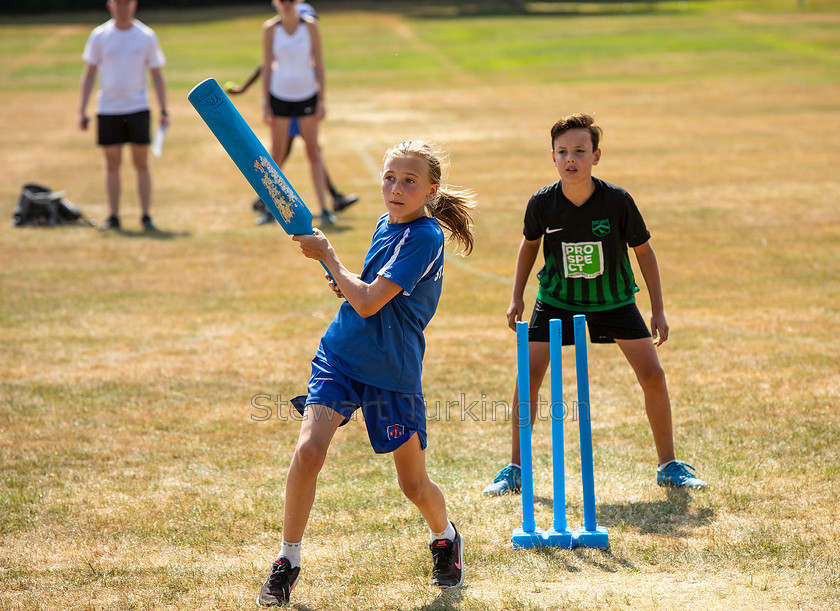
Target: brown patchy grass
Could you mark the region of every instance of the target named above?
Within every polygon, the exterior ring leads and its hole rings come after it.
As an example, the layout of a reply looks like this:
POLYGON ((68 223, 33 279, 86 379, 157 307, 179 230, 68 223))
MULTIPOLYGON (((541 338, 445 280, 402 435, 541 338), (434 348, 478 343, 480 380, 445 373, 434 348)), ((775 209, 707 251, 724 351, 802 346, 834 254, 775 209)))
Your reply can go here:
MULTIPOLYGON (((298 609, 829 608, 838 604, 838 395, 840 190, 834 174, 840 139, 838 66, 823 50, 837 11, 794 13, 780 3, 735 3, 734 37, 777 36, 802 45, 785 51, 745 49, 715 73, 703 53, 669 53, 569 59, 559 68, 544 65, 480 70, 438 43, 450 23, 385 13, 343 12, 322 20, 333 55, 359 53, 358 40, 385 26, 381 40, 427 60, 417 80, 409 66, 379 65, 374 55, 336 68, 323 144, 338 185, 363 197, 331 235, 346 264, 358 268, 380 205, 375 174, 384 148, 405 137, 427 137, 447 144, 453 160, 450 181, 480 192, 476 251, 464 261, 449 257, 445 294, 429 332, 424 384, 429 403, 451 408, 430 423, 429 470, 445 491, 452 516, 467 536, 467 587, 442 594, 429 589, 424 524, 398 491, 391 462, 370 452, 361 422, 350 424, 331 449, 306 539, 305 576, 294 597, 298 609), (590 349, 599 521, 610 530, 610 551, 513 551, 509 534, 520 518, 518 497, 485 501, 479 492, 506 458, 507 421, 462 417, 461 405, 511 401, 514 339, 504 323, 523 207, 531 192, 554 179, 546 133, 559 113, 593 111, 606 131, 598 175, 630 189, 648 220, 662 271, 672 337, 660 351, 673 396, 678 450, 712 486, 705 494, 665 491, 654 486, 655 457, 636 382, 614 347, 590 349)), ((169 56, 173 124, 162 160, 154 160, 158 237, 139 234, 131 171, 125 168, 124 234, 102 235, 89 228, 0 229, 0 609, 238 609, 249 606, 279 545, 285 472, 298 430, 294 421, 255 422, 254 394, 291 397, 307 383, 309 359, 337 304, 323 285, 319 265, 303 259, 279 229, 253 226, 250 190, 184 99, 188 87, 208 74, 177 42, 178 27, 198 41, 213 40, 225 23, 158 28, 169 56)), ((5 144, 1 153, 0 216, 10 218, 20 184, 33 180, 61 189, 90 216, 103 217, 100 153, 74 128, 77 64, 88 25, 36 26, 56 38, 22 54, 12 44, 31 34, 31 27, 2 27, 12 58, 0 72, 7 92, 0 121, 5 144)), ((579 17, 571 23, 582 39, 662 27, 662 15, 579 17)), ((535 432, 538 524, 548 525, 551 513, 547 425, 535 432)), ((566 437, 569 524, 582 522, 575 433, 566 437)), ((729 9, 705 8, 679 27, 714 32, 729 9)), ((312 197, 300 151, 286 168, 306 200, 312 197)), ((250 40, 261 16, 230 20, 233 39, 250 40)), ((220 59, 219 80, 242 78, 252 66, 220 59)), ((255 96, 248 93, 237 104, 262 137, 255 96)), ((493 17, 456 20, 463 32, 501 27, 493 17)))

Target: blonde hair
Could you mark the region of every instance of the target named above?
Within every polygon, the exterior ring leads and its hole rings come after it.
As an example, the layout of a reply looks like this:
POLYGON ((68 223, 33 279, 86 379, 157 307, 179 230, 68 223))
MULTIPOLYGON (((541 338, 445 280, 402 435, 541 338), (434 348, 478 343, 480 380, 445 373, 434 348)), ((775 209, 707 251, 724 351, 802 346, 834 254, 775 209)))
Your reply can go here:
POLYGON ((456 254, 468 255, 472 252, 474 244, 472 230, 473 220, 470 212, 476 207, 475 194, 472 190, 449 185, 443 186, 441 182, 447 157, 444 151, 427 142, 419 140, 403 141, 393 146, 386 151, 384 159, 395 158, 413 157, 424 160, 427 164, 430 183, 439 185, 436 196, 426 204, 427 212, 450 234, 449 241, 457 241, 463 249, 456 254))

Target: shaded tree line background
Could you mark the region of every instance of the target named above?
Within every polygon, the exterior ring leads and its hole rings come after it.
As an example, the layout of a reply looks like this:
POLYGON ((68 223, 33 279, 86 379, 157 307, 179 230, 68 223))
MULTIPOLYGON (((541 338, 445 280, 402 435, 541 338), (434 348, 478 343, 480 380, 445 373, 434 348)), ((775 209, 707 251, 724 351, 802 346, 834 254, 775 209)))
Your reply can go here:
MULTIPOLYGON (((106 0, 0 0, 0 14, 41 14, 53 12, 67 13, 105 10, 106 0)), ((209 6, 244 7, 264 6, 269 10, 270 0, 240 0, 157 0, 139 0, 141 8, 205 8, 209 6)), ((527 0, 434 0, 430 2, 420 0, 419 4, 428 4, 469 5, 470 12, 504 12, 522 10, 527 0)), ((393 0, 312 0, 319 7, 344 5, 370 9, 393 7, 397 2, 393 0)), ((602 4, 645 4, 653 6, 663 0, 587 0, 591 3, 602 4)), ((574 0, 546 0, 551 3, 573 5, 578 3, 574 0)), ((407 4, 418 4, 416 1, 407 4)))
MULTIPOLYGON (((0 13, 11 14, 54 12, 68 12, 87 11, 105 9, 106 0, 0 0, 0 13)), ((231 5, 231 0, 138 0, 143 8, 162 8, 199 7, 211 5, 231 5)), ((265 2, 241 1, 235 4, 245 5, 270 4, 267 0, 265 2)))

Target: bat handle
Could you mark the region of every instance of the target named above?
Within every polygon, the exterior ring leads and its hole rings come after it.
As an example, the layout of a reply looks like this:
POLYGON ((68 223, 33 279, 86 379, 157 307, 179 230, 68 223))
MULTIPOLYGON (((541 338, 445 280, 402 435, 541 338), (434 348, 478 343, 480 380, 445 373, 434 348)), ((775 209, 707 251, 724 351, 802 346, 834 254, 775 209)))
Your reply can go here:
POLYGON ((330 278, 334 283, 334 279, 332 275, 326 265, 321 261, 318 262, 322 265, 322 266, 330 278))

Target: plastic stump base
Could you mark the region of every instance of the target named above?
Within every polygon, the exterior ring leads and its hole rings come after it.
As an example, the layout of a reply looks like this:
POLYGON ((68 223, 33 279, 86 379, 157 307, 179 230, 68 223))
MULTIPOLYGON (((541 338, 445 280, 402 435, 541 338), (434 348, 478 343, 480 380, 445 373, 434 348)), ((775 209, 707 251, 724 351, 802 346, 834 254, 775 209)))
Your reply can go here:
POLYGON ((547 540, 545 537, 546 532, 538 528, 533 531, 526 531, 520 528, 514 529, 512 537, 513 547, 516 549, 528 549, 542 547, 546 546, 547 540))
POLYGON ((573 532, 573 546, 578 547, 601 549, 605 549, 609 547, 609 542, 607 529, 603 527, 598 527, 593 531, 589 531, 582 527, 573 532))
POLYGON ((609 547, 608 533, 605 527, 598 527, 593 531, 587 531, 582 527, 574 531, 567 529, 563 531, 557 531, 553 529, 546 531, 538 528, 533 531, 525 531, 520 528, 513 530, 512 541, 514 549, 528 549, 544 547, 558 547, 563 549, 584 548, 605 549, 609 547))

